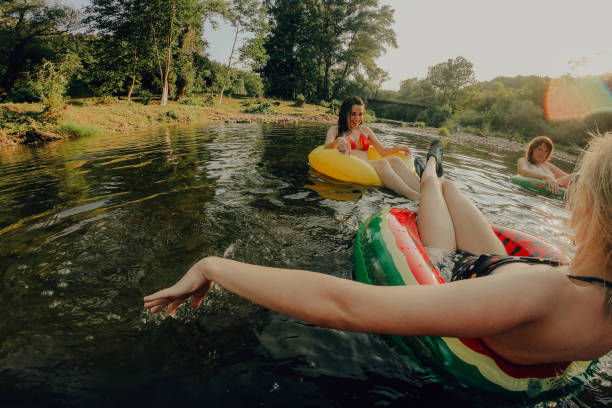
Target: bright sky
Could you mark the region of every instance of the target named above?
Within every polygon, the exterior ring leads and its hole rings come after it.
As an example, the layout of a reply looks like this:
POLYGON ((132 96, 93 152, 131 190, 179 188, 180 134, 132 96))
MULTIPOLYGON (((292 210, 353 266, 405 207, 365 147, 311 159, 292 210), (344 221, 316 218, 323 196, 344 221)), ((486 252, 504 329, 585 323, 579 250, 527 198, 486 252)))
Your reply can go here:
MULTIPOLYGON (((379 4, 388 4, 394 8, 395 23, 393 27, 397 35, 398 49, 390 49, 378 62, 379 66, 389 72, 391 79, 383 84, 384 88, 397 90, 401 81, 411 77, 426 78, 428 67, 461 55, 473 63, 477 80, 486 81, 498 76, 536 75, 558 77, 568 73, 576 76, 612 72, 612 32, 610 28, 610 17, 612 13, 612 0, 381 0, 379 4)), ((205 38, 209 43, 208 51, 211 58, 220 62, 227 62, 231 49, 234 34, 228 26, 223 24, 215 31, 207 24, 205 38)), ((88 4, 89 0, 66 0, 68 4, 79 5, 88 4)))

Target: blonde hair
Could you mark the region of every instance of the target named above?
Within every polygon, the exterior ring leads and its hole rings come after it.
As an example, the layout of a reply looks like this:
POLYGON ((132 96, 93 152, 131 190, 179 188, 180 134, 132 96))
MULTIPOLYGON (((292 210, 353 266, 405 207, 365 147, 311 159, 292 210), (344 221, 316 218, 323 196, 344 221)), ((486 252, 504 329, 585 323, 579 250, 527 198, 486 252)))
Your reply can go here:
POLYGON ((533 156, 535 149, 542 145, 546 145, 549 149, 549 153, 544 162, 548 161, 552 155, 554 148, 554 144, 550 138, 546 136, 536 136, 529 144, 525 156, 528 161, 532 164, 536 164, 533 156))
MULTIPOLYGON (((568 193, 568 209, 572 211, 571 223, 575 236, 581 238, 576 243, 576 253, 571 264, 578 269, 588 269, 590 265, 604 266, 608 275, 612 269, 612 131, 602 135, 594 135, 583 152, 576 170, 577 180, 571 184, 568 193)), ((607 287, 607 294, 608 312, 612 314, 612 288, 607 287)))

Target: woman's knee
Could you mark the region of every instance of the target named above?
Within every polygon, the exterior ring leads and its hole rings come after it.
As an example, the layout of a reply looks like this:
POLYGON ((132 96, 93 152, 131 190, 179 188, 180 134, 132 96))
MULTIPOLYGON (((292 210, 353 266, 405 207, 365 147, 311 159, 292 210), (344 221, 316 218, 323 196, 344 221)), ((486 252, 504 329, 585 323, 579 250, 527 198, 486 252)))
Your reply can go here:
POLYGON ((392 170, 392 168, 389 162, 385 159, 381 160, 374 160, 369 163, 374 167, 374 169, 380 172, 383 171, 387 171, 392 170))
POLYGON ((392 156, 385 159, 391 166, 402 165, 403 163, 402 159, 396 156, 392 156))

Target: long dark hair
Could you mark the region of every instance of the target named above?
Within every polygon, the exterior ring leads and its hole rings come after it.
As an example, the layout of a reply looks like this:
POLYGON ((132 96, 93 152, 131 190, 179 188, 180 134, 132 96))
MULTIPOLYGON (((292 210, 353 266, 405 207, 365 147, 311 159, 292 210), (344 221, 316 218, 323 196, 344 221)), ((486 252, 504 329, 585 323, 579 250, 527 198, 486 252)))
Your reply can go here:
POLYGON ((360 97, 356 96, 350 96, 345 99, 342 104, 340 108, 338 122, 338 133, 336 137, 337 138, 344 133, 349 130, 348 126, 347 117, 351 110, 354 105, 361 105, 365 107, 365 103, 360 97))

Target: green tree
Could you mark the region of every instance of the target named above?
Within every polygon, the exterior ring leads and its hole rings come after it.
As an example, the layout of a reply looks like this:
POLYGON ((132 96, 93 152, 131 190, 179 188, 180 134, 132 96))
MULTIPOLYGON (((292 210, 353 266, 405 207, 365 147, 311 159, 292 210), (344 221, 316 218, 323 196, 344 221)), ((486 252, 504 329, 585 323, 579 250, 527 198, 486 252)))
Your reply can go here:
POLYGON ((137 80, 137 74, 148 68, 148 61, 152 61, 161 92, 161 104, 165 105, 169 99, 171 83, 175 83, 178 89, 178 94, 183 95, 188 87, 194 80, 194 59, 203 53, 203 43, 201 39, 204 21, 212 12, 226 4, 221 0, 92 0, 92 6, 88 9, 93 27, 109 36, 111 47, 117 52, 111 52, 112 59, 123 61, 115 69, 131 77, 129 96, 137 80))
POLYGON ((310 100, 327 100, 345 93, 347 81, 362 80, 372 83, 366 86, 375 92, 376 85, 384 76, 374 61, 383 53, 387 46, 396 46, 395 34, 390 27, 393 22, 393 10, 388 6, 379 6, 378 0, 275 0, 268 2, 271 30, 266 46, 269 55, 269 59, 263 70, 268 90, 273 95, 293 99, 300 93, 310 100))
POLYGON ((21 74, 27 71, 41 61, 42 57, 49 54, 43 50, 49 47, 43 42, 50 38, 64 35, 79 27, 79 17, 77 12, 69 7, 57 4, 49 5, 45 0, 5 0, 0 3, 0 73, 2 77, 0 84, 0 98, 4 98, 21 74))
POLYGON ((448 59, 447 61, 428 68, 427 80, 431 85, 433 89, 439 96, 442 102, 450 106, 453 113, 456 110, 458 101, 464 88, 475 83, 475 76, 473 70, 473 64, 463 57, 459 56, 454 59, 448 59))
POLYGON ((219 104, 221 104, 226 86, 227 86, 236 44, 241 34, 250 32, 255 34, 254 41, 247 41, 241 49, 241 59, 251 59, 255 65, 261 65, 261 61, 265 61, 265 53, 262 46, 263 38, 268 29, 265 17, 267 10, 260 0, 234 0, 227 11, 227 17, 234 29, 234 38, 232 47, 227 66, 226 75, 223 81, 219 97, 219 104))
POLYGON ((75 54, 66 54, 62 60, 58 63, 54 63, 51 61, 44 60, 38 70, 34 78, 32 78, 32 84, 34 88, 38 93, 42 102, 46 105, 47 110, 59 110, 64 106, 65 96, 67 90, 67 86, 72 75, 81 67, 79 59, 75 54))

